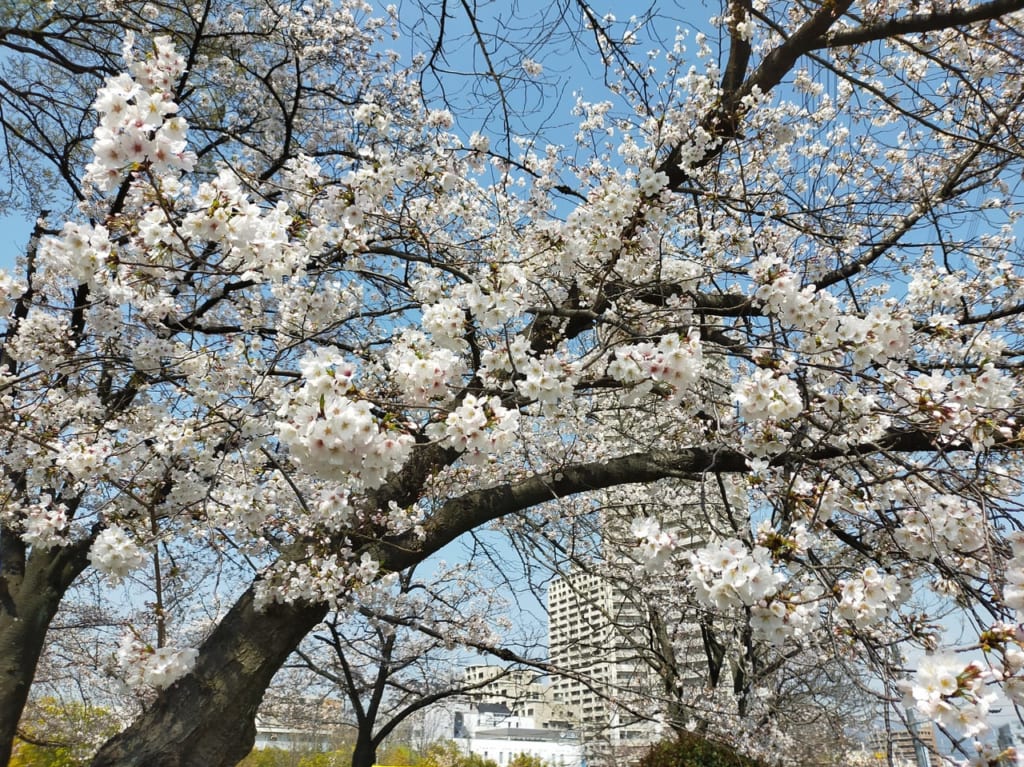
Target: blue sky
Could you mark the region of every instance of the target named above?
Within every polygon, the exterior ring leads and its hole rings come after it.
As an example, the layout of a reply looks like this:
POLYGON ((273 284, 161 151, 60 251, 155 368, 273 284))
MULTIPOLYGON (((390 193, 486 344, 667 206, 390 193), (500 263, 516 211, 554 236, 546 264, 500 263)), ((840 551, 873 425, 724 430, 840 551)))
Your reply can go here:
POLYGON ((21 215, 0 216, 0 268, 9 270, 13 268, 18 255, 23 252, 33 226, 33 220, 21 215))

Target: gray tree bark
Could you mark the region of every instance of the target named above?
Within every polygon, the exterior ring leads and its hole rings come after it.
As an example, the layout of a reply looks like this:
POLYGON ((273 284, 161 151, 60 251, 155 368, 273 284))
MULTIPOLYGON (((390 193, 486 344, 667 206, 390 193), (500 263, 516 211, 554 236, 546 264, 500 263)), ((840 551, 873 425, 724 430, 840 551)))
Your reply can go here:
POLYGON ((87 564, 88 541, 82 541, 68 547, 32 551, 27 557, 24 545, 16 532, 5 529, 0 532, 0 764, 7 764, 10 758, 17 729, 46 639, 47 630, 57 611, 64 594, 87 564))

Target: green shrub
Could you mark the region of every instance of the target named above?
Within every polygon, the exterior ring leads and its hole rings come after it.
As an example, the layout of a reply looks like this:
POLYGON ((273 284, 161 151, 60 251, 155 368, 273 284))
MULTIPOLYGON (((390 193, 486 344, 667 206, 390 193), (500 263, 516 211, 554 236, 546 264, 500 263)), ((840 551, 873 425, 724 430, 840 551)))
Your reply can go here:
POLYGON ((290 750, 270 747, 271 748, 253 749, 236 767, 297 767, 300 755, 290 750))
POLYGON ((329 751, 294 750, 275 748, 253 749, 236 767, 350 767, 352 752, 351 748, 329 751))
POLYGON ((523 753, 519 753, 513 757, 509 763, 508 767, 549 767, 539 756, 523 753))
POLYGON ((717 741, 707 739, 694 733, 684 733, 674 740, 659 742, 640 760, 640 767, 768 767, 767 763, 741 755, 733 747, 717 741))
POLYGON ((298 767, 350 767, 352 754, 351 749, 344 750, 311 753, 304 755, 298 763, 298 767))

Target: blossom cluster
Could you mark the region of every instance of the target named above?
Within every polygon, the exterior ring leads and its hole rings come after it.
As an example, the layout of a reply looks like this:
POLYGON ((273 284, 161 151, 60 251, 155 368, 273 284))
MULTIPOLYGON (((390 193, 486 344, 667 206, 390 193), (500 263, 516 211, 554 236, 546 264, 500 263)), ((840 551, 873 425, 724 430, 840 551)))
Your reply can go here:
POLYGON ((970 554, 985 545, 984 530, 982 523, 983 513, 976 503, 968 498, 949 494, 938 494, 921 499, 914 505, 899 512, 900 526, 894 534, 897 541, 907 552, 916 557, 929 558, 936 553, 970 554))
POLYGON ((857 370, 893 358, 907 350, 913 336, 913 325, 909 314, 890 305, 875 305, 866 314, 844 313, 835 297, 811 284, 801 285, 798 277, 778 254, 760 257, 751 267, 750 274, 756 286, 754 296, 766 312, 778 318, 788 326, 806 334, 801 349, 811 352, 850 350, 853 369, 857 370))
POLYGON ((732 538, 707 545, 691 553, 692 572, 690 577, 701 602, 720 609, 753 605, 776 595, 786 580, 785 576, 774 568, 770 550, 757 544, 751 550, 740 540, 732 538))
POLYGON ((709 544, 692 552, 690 580, 699 601, 710 608, 722 610, 750 607, 751 626, 756 636, 777 647, 790 639, 808 633, 817 625, 822 588, 812 580, 799 586, 796 578, 788 577, 775 564, 775 552, 787 556, 798 551, 806 541, 806 531, 802 526, 791 536, 781 536, 762 525, 756 543, 750 548, 737 539, 729 539, 709 544))
POLYGON ((885 619, 907 596, 905 589, 896 575, 882 572, 873 567, 867 567, 857 576, 840 582, 841 597, 838 607, 839 614, 858 628, 866 628, 874 625, 885 619))
POLYGON ((411 405, 424 405, 430 402, 445 401, 451 397, 453 384, 457 382, 465 366, 462 358, 450 349, 437 347, 421 332, 414 330, 406 330, 396 339, 386 354, 391 378, 397 386, 405 403, 411 405))
POLYGON ((375 592, 386 592, 397 579, 397 573, 380 574, 380 563, 366 551, 357 557, 351 549, 341 548, 336 555, 312 552, 302 561, 277 561, 257 584, 256 599, 258 604, 279 603, 290 603, 301 600, 326 603, 339 610, 343 601, 355 598, 370 599, 375 592))
POLYGON ((470 464, 485 463, 507 451, 514 443, 520 415, 517 410, 505 408, 498 397, 481 398, 468 394, 457 407, 448 414, 443 422, 435 422, 428 427, 427 435, 463 453, 463 460, 470 464))
POLYGON ((191 648, 159 647, 155 648, 142 642, 133 635, 127 635, 123 639, 116 653, 116 659, 125 683, 129 688, 137 690, 147 687, 161 689, 168 687, 192 669, 198 656, 198 650, 191 648))
POLYGON ((196 158, 186 150, 186 122, 180 117, 167 117, 178 111, 171 89, 184 70, 184 58, 176 53, 170 37, 158 37, 153 40, 154 55, 131 64, 130 72, 111 77, 99 91, 93 106, 100 113, 100 123, 94 132, 95 142, 93 148, 95 158, 86 168, 86 180, 100 190, 108 191, 121 181, 124 171, 147 164, 155 174, 191 170, 196 158))
POLYGON ((90 549, 89 557, 91 565, 106 576, 111 583, 119 583, 132 571, 142 568, 149 561, 146 553, 129 535, 124 529, 116 525, 109 525, 97 535, 90 549))
POLYGON ((160 209, 153 210, 140 226, 140 233, 149 246, 173 243, 174 237, 183 234, 196 239, 219 244, 225 254, 222 266, 238 268, 247 276, 261 275, 267 280, 280 280, 295 273, 301 266, 305 256, 302 248, 289 237, 289 230, 294 220, 286 203, 282 202, 265 210, 253 202, 237 172, 223 168, 214 179, 201 183, 194 195, 194 209, 182 218, 179 233, 169 228, 160 209))
POLYGON ((684 337, 678 334, 667 334, 660 339, 657 345, 646 343, 624 346, 617 349, 607 369, 608 375, 617 381, 626 385, 636 385, 648 381, 646 389, 651 388, 651 382, 664 384, 669 387, 668 400, 673 403, 679 403, 700 380, 704 367, 699 331, 693 330, 684 337))
POLYGON ((817 329, 836 316, 838 308, 835 299, 828 293, 816 290, 813 284, 801 286, 798 277, 779 256, 775 254, 761 257, 751 266, 750 273, 757 287, 753 295, 765 310, 788 325, 798 328, 817 329))
POLYGON ((677 537, 675 531, 663 529, 658 520, 652 517, 645 517, 632 520, 630 524, 630 532, 637 542, 636 551, 645 568, 652 571, 662 570, 678 547, 677 537))
POLYGON ((0 270, 0 318, 6 317, 14 306, 14 300, 24 292, 24 286, 13 277, 6 270, 0 270))
POLYGON ((789 640, 809 634, 818 624, 819 602, 822 591, 816 584, 809 584, 796 593, 786 591, 776 594, 773 598, 765 599, 751 607, 751 626, 756 636, 773 646, 781 646, 789 640))
POLYGON ((461 351, 468 345, 462 337, 465 331, 465 312, 453 299, 446 299, 422 308, 422 327, 432 335, 434 341, 438 346, 455 351, 461 351))
POLYGON ((387 476, 403 464, 411 451, 414 441, 411 435, 384 421, 370 401, 353 397, 351 382, 355 372, 353 366, 341 356, 332 356, 329 352, 309 356, 302 362, 304 385, 291 397, 287 398, 277 413, 280 419, 276 424, 278 439, 289 448, 292 459, 306 471, 323 478, 337 480, 346 479, 367 488, 379 487, 387 476))
POLYGON ((50 494, 42 494, 37 501, 24 508, 22 523, 22 540, 29 545, 46 548, 67 544, 69 532, 68 510, 65 504, 55 501, 50 494))
POLYGON ((483 278, 458 287, 455 292, 482 329, 492 329, 500 326, 519 314, 523 307, 524 299, 522 294, 526 276, 525 272, 515 264, 492 265, 483 278))
POLYGON ((803 410, 803 401, 796 382, 784 375, 777 375, 773 370, 758 368, 752 375, 741 380, 738 384, 734 397, 739 406, 740 414, 749 421, 786 421, 796 418, 803 410))
POLYGON ((1017 533, 1009 537, 1012 548, 1012 556, 1006 563, 1005 567, 1006 577, 1005 575, 1006 585, 1003 590, 1003 601, 1006 606, 1020 613, 1024 612, 1024 534, 1017 533))
POLYGON ((101 224, 92 225, 83 223, 66 222, 59 237, 48 238, 44 242, 48 262, 54 270, 68 276, 78 284, 96 285, 97 274, 101 274, 110 267, 113 249, 108 229, 101 224))
POLYGON ((965 661, 951 654, 935 653, 926 656, 920 661, 914 680, 904 685, 908 699, 922 715, 970 736, 976 735, 988 729, 986 718, 996 697, 994 693, 985 691, 985 684, 990 676, 979 661, 965 661))
POLYGON ((539 358, 529 356, 517 366, 523 377, 516 385, 519 392, 525 398, 537 402, 548 412, 562 400, 570 399, 573 395, 575 378, 574 367, 552 353, 539 358))
POLYGON ((113 446, 109 440, 105 439, 86 440, 76 439, 64 446, 56 460, 56 464, 67 471, 74 477, 79 480, 91 477, 99 473, 111 454, 113 446))
MULTIPOLYGON (((986 362, 974 371, 951 376, 941 371, 912 375, 898 382, 894 389, 913 419, 934 429, 946 440, 953 441, 968 440, 975 451, 980 451, 1002 440, 1012 437, 1017 422, 1010 413, 1017 385, 1013 378, 990 362, 986 362)), ((998 355, 1000 346, 995 345, 991 352, 998 355)))
POLYGON ((62 362, 66 353, 69 330, 61 318, 42 310, 34 309, 29 312, 28 316, 19 322, 17 335, 5 345, 5 351, 17 360, 32 361, 40 370, 52 370, 62 362))

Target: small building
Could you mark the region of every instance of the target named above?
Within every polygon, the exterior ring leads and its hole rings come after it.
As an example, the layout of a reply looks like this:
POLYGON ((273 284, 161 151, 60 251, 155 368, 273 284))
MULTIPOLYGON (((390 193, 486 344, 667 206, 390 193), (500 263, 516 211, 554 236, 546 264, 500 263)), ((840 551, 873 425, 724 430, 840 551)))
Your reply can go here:
POLYGON ((583 767, 583 747, 577 735, 573 730, 556 730, 517 726, 477 730, 469 737, 459 738, 455 741, 461 750, 494 761, 501 767, 509 764, 517 754, 526 754, 537 757, 551 767, 583 767))
POLYGON ((275 748, 295 752, 331 751, 339 738, 346 735, 342 703, 336 699, 294 696, 278 701, 267 701, 255 718, 256 734, 253 749, 275 748))
POLYGON ((582 767, 584 760, 582 743, 576 731, 550 727, 539 727, 535 717, 518 715, 504 703, 469 702, 453 712, 451 736, 459 750, 466 754, 475 754, 495 762, 501 767, 506 767, 519 753, 537 757, 551 767, 582 767))
POLYGON ((464 677, 466 684, 476 685, 477 689, 468 693, 467 697, 478 704, 505 704, 510 714, 523 718, 532 718, 536 726, 542 728, 565 729, 570 718, 569 711, 564 706, 554 703, 551 687, 543 683, 542 676, 524 669, 509 669, 499 666, 475 665, 465 668, 464 677))
POLYGON ((258 716, 256 722, 256 733, 253 749, 261 749, 273 748, 296 752, 326 751, 331 748, 331 738, 327 732, 293 726, 266 716, 258 716))
POLYGON ((870 749, 879 763, 888 763, 888 752, 891 747, 893 763, 910 767, 941 767, 944 763, 937 746, 934 728, 931 722, 915 722, 912 730, 906 729, 880 733, 871 738, 870 749))

